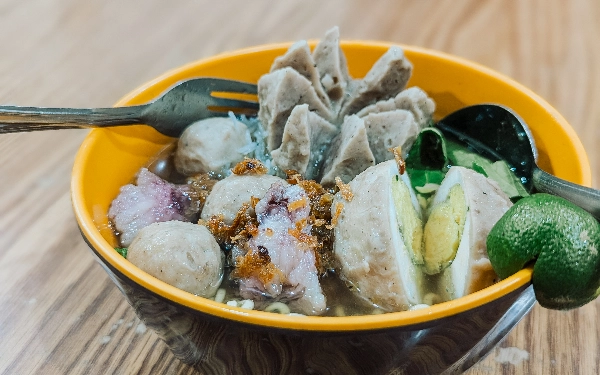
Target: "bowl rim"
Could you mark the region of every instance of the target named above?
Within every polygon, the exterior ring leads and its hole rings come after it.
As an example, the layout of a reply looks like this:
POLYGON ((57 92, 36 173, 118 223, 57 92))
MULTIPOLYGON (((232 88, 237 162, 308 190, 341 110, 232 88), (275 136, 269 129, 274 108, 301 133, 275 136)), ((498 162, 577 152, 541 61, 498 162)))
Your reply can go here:
MULTIPOLYGON (((533 271, 531 267, 526 268, 503 280, 482 290, 454 300, 434 305, 425 309, 372 315, 336 317, 311 316, 303 317, 291 316, 229 306, 206 298, 196 296, 172 286, 147 274, 119 255, 103 237, 94 222, 92 213, 85 211, 83 187, 80 183, 86 162, 99 135, 108 129, 92 129, 83 142, 76 155, 71 179, 71 196, 74 213, 82 234, 101 259, 136 284, 166 299, 196 311, 236 322, 275 328, 308 331, 360 331, 396 328, 425 323, 459 314, 478 307, 509 294, 530 283, 533 271)), ((344 40, 340 42, 342 48, 356 47, 388 48, 396 45, 407 51, 423 54, 455 64, 462 65, 505 82, 533 99, 554 117, 568 135, 581 162, 582 175, 580 183, 591 186, 591 173, 587 156, 579 139, 574 130, 562 116, 542 98, 526 87, 510 78, 494 70, 461 57, 426 48, 394 43, 364 40, 344 40)), ((120 99, 114 106, 131 105, 140 94, 200 65, 213 64, 225 59, 232 58, 241 54, 247 54, 276 49, 288 49, 292 42, 267 44, 234 50, 191 62, 168 71, 133 90, 120 99)))

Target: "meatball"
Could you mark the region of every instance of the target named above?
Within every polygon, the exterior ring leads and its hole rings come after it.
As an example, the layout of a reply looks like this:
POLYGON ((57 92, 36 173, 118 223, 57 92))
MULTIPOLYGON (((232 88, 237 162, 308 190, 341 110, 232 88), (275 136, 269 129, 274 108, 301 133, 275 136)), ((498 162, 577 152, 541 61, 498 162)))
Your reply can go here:
POLYGON ((154 223, 140 230, 128 249, 127 259, 144 271, 157 278, 173 286, 193 294, 204 297, 211 297, 215 294, 223 279, 224 255, 213 236, 206 227, 188 222, 174 221, 154 223))
POLYGON ((497 278, 488 257, 486 243, 487 237, 491 229, 500 218, 512 205, 510 199, 501 189, 495 181, 473 170, 458 166, 453 166, 449 170, 436 193, 428 210, 428 220, 424 232, 424 248, 426 260, 432 252, 439 252, 443 247, 439 245, 446 239, 445 247, 453 243, 454 256, 438 278, 440 285, 439 290, 448 294, 442 294, 443 299, 451 300, 480 290, 493 284, 497 278), (454 213, 462 211, 461 215, 462 229, 457 234, 451 233, 457 229, 444 227, 442 218, 441 228, 435 211, 445 211, 447 206, 454 213), (459 199, 453 198, 457 185, 464 192, 459 203, 452 202, 459 199), (463 209, 456 209, 458 204, 465 205, 463 209))
POLYGON ((343 208, 335 228, 334 251, 341 268, 341 277, 350 284, 357 295, 387 311, 401 311, 422 303, 424 279, 419 267, 415 250, 421 243, 421 210, 407 174, 400 175, 395 160, 390 160, 368 168, 349 183, 349 187, 354 195, 351 201, 346 200, 341 193, 336 194, 332 207, 332 216, 337 206, 341 204, 343 208))
POLYGON ((220 172, 243 159, 243 148, 252 142, 246 124, 229 117, 215 117, 198 121, 187 127, 179 139, 174 159, 176 170, 182 174, 188 176, 212 171, 220 172))
POLYGON ((216 183, 206 201, 201 214, 202 220, 208 220, 211 216, 222 214, 225 223, 231 225, 238 211, 244 203, 250 202, 251 197, 262 198, 270 187, 276 182, 287 184, 284 180, 278 177, 270 175, 237 175, 233 174, 216 183))

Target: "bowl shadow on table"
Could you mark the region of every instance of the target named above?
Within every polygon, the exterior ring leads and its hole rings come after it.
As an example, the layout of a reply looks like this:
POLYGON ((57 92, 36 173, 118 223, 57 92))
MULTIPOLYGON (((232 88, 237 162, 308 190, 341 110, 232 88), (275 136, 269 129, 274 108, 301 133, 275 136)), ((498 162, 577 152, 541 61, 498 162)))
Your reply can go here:
POLYGON ((535 302, 531 285, 525 285, 491 303, 451 316, 426 323, 374 331, 367 335, 362 332, 315 332, 282 330, 229 321, 187 308, 134 285, 113 268, 102 261, 90 245, 94 256, 118 287, 144 324, 155 331, 179 360, 205 374, 370 374, 460 374, 482 359, 530 310, 535 302))

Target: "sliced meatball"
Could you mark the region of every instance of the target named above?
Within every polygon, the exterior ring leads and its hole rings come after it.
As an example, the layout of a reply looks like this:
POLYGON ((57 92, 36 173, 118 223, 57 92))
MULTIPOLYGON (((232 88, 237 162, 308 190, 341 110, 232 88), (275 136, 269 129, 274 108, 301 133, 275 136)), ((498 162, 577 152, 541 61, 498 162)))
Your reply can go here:
POLYGON ((335 126, 313 113, 309 111, 309 106, 305 104, 296 106, 292 111, 285 125, 281 146, 271 152, 274 163, 282 170, 294 170, 298 172, 306 179, 316 179, 324 158, 325 148, 332 140, 338 130, 335 126))
POLYGON ((393 97, 385 100, 381 100, 373 104, 366 106, 355 114, 360 117, 364 117, 369 114, 374 113, 378 113, 396 110, 396 104, 393 97))
POLYGON ((435 103, 423 90, 417 87, 410 87, 400 92, 396 97, 379 101, 360 110, 357 114, 360 118, 372 113, 378 113, 400 109, 410 111, 413 115, 420 129, 421 129, 428 125, 432 119, 435 108, 435 103))
POLYGON ((323 88, 320 81, 319 71, 311 53, 307 42, 303 40, 293 44, 283 56, 276 58, 270 69, 271 72, 287 67, 292 68, 310 81, 317 95, 321 100, 325 106, 329 107, 331 104, 329 98, 323 88))
POLYGON ((402 91, 394 98, 394 102, 397 109, 409 110, 413 115, 420 129, 428 126, 433 117, 435 109, 435 103, 423 90, 418 87, 411 87, 402 91))
POLYGON ((214 296, 223 279, 224 254, 208 229, 200 225, 178 221, 167 221, 169 222, 154 223, 140 230, 128 249, 127 259, 145 272, 173 286, 193 294, 208 298, 214 296))
POLYGON ((235 119, 228 117, 215 117, 198 121, 187 127, 179 138, 174 158, 176 169, 183 175, 190 176, 201 173, 214 172, 220 173, 244 158, 242 151, 251 141, 249 133, 245 124, 235 119))
POLYGON ((321 181, 321 185, 334 185, 336 177, 340 177, 343 182, 347 183, 362 171, 375 164, 375 158, 370 148, 364 121, 357 116, 348 116, 341 127, 341 131, 332 142, 328 155, 323 166, 321 181))
POLYGON ((216 215, 223 215, 224 222, 228 225, 232 223, 237 213, 244 203, 249 203, 252 197, 260 199, 274 183, 280 183, 287 185, 286 181, 278 177, 266 174, 260 175, 239 175, 233 174, 217 182, 214 186, 204 205, 201 215, 201 219, 207 220, 216 215))
POLYGON ((405 57, 403 50, 399 47, 393 46, 376 62, 364 78, 353 82, 350 92, 347 96, 337 117, 342 118, 348 115, 356 113, 366 106, 395 96, 405 88, 412 72, 412 65, 405 57))
POLYGON ((310 81, 295 70, 289 67, 285 67, 262 76, 259 80, 258 85, 258 94, 260 105, 258 116, 267 133, 267 146, 269 150, 273 150, 277 148, 281 145, 285 124, 294 107, 300 104, 308 104, 310 110, 327 120, 331 120, 332 116, 330 108, 321 101, 310 81))
POLYGON ((333 101, 339 101, 343 99, 346 87, 351 80, 348 70, 345 56, 340 47, 339 38, 339 27, 334 27, 327 31, 323 39, 317 45, 313 53, 315 63, 320 75, 320 82, 325 89, 329 97, 333 101))
POLYGON ((405 156, 417 137, 420 129, 417 124, 411 112, 404 110, 395 110, 378 113, 370 113, 363 118, 365 125, 369 142, 370 148, 374 155, 376 164, 386 160, 390 160, 394 158, 391 148, 400 146, 405 156))

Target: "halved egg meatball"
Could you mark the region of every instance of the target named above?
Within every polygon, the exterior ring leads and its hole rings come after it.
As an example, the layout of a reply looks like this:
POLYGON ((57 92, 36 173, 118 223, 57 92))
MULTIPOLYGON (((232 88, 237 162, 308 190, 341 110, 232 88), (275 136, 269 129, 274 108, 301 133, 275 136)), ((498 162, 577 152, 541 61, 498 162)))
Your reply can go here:
POLYGON ((406 173, 400 175, 396 162, 391 160, 368 168, 348 184, 353 196, 352 200, 346 200, 340 193, 336 194, 332 207, 332 216, 339 212, 335 228, 334 253, 341 266, 340 275, 359 296, 387 311, 401 311, 422 303, 423 274, 418 263, 422 261, 420 251, 422 233, 421 210, 406 173))
POLYGON ((450 168, 429 206, 427 222, 424 229, 424 251, 425 271, 430 274, 439 274, 439 290, 443 299, 451 300, 477 291, 493 284, 497 277, 488 258, 486 244, 487 235, 493 226, 512 204, 509 198, 500 188, 496 182, 473 170, 456 166, 450 168))

